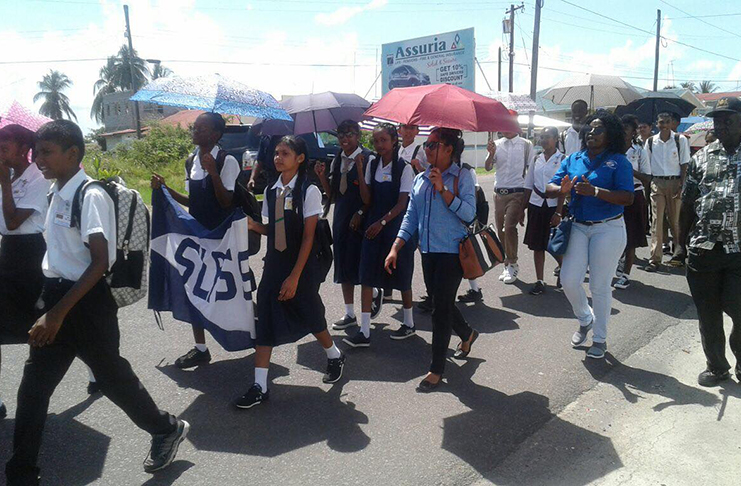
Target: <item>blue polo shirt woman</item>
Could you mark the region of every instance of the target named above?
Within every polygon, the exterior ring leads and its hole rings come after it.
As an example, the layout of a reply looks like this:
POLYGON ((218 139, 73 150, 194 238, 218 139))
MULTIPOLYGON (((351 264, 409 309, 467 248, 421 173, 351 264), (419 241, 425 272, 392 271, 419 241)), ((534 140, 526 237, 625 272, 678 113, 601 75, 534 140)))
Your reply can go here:
POLYGON ((437 388, 441 382, 452 331, 456 332, 461 341, 453 357, 461 360, 467 357, 479 333, 470 327, 456 306, 456 293, 464 274, 459 259, 459 243, 467 234, 467 225, 476 218, 475 183, 469 171, 461 169, 458 163, 464 147, 461 131, 445 128, 437 128, 430 135, 424 146, 430 167, 415 178, 408 206, 396 239, 386 259, 385 268, 390 273, 395 271, 401 248, 418 233, 426 286, 435 303, 432 319, 433 324, 432 363, 429 372, 419 385, 418 391, 427 392, 437 388))
POLYGON ((603 358, 606 352, 607 324, 611 313, 612 293, 611 283, 620 257, 626 245, 626 231, 623 216, 624 207, 632 204, 634 196, 633 173, 631 164, 623 154, 625 141, 623 127, 619 117, 601 109, 587 120, 586 127, 582 132, 584 149, 567 157, 548 185, 546 193, 550 198, 571 193, 570 211, 574 220, 560 275, 563 289, 580 324, 579 330, 572 337, 572 346, 579 347, 586 343, 589 331, 593 330, 592 345, 586 354, 591 358, 603 358), (583 283, 588 268, 590 273, 589 285, 593 303, 593 309, 589 305, 583 283))

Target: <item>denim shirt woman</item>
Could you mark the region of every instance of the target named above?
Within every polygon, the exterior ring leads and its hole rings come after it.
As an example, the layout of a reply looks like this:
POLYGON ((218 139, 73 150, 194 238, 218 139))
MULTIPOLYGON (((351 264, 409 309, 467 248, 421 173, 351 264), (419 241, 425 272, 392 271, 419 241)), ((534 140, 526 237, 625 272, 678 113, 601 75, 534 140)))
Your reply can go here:
POLYGON ((419 385, 418 391, 427 392, 440 386, 445 366, 447 350, 453 329, 461 340, 453 358, 462 359, 467 357, 478 334, 466 322, 455 303, 456 293, 463 276, 459 258, 459 242, 467 235, 467 225, 476 218, 475 184, 469 171, 461 170, 458 163, 464 147, 461 131, 444 128, 438 128, 431 133, 425 145, 426 154, 430 167, 415 178, 408 206, 399 232, 385 263, 387 272, 395 271, 400 250, 415 234, 419 234, 419 246, 422 253, 422 263, 426 285, 435 305, 432 317, 433 324, 432 363, 429 372, 419 385))
POLYGON ((546 193, 550 198, 571 193, 572 201, 568 210, 575 216, 560 275, 563 289, 572 306, 580 325, 579 330, 572 336, 572 346, 579 347, 586 343, 588 332, 593 329, 592 345, 586 355, 591 358, 603 358, 606 351, 607 325, 611 312, 612 293, 611 282, 616 270, 618 261, 626 245, 626 231, 623 216, 623 207, 632 204, 634 197, 633 174, 631 165, 624 155, 624 132, 620 119, 607 111, 601 110, 587 120, 588 127, 583 131, 585 149, 571 155, 563 161, 561 167, 548 184, 546 193), (594 309, 590 307, 582 284, 588 268, 590 273, 589 285, 592 296, 594 309))

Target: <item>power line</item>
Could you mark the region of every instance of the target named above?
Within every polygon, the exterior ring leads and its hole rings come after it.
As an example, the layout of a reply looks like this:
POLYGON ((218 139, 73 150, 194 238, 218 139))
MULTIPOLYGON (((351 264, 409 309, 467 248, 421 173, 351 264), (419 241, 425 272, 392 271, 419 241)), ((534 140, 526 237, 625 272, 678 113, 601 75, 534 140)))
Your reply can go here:
POLYGON ((726 14, 700 15, 698 16, 692 15, 673 17, 667 17, 666 20, 673 20, 693 18, 697 19, 702 18, 713 18, 724 17, 741 16, 741 13, 728 13, 726 14))
POLYGON ((659 0, 664 4, 689 16, 707 25, 715 28, 722 31, 733 35, 737 37, 741 38, 741 35, 731 31, 725 29, 710 23, 683 10, 671 4, 664 0, 659 0))
MULTIPOLYGON (((654 35, 654 33, 624 22, 591 10, 566 0, 561 0, 562 2, 595 15, 612 21, 630 28, 647 34, 654 35)), ((731 57, 691 45, 680 41, 661 36, 664 40, 702 52, 734 61, 741 62, 741 59, 731 57)))

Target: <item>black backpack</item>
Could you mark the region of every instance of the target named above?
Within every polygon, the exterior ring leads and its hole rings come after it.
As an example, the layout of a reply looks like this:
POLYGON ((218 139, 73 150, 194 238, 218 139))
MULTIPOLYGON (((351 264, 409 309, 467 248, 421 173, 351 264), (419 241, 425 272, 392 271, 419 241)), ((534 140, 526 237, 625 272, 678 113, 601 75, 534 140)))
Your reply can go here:
MULTIPOLYGON (((333 253, 332 249, 333 239, 330 225, 327 219, 319 216, 314 238, 314 255, 318 262, 319 273, 318 274, 318 282, 323 283, 326 279, 333 262, 333 253)), ((297 207, 297 214, 303 223, 303 200, 307 190, 310 185, 316 185, 304 176, 301 186, 301 197, 297 198, 295 203, 297 207)))
MULTIPOLYGON (((233 195, 233 205, 238 208, 241 208, 244 213, 249 217, 258 222, 262 221, 261 205, 252 192, 248 189, 248 185, 250 178, 250 172, 242 170, 237 178, 233 195)), ((261 247, 261 234, 252 231, 248 232, 249 255, 253 256, 259 252, 261 247)))

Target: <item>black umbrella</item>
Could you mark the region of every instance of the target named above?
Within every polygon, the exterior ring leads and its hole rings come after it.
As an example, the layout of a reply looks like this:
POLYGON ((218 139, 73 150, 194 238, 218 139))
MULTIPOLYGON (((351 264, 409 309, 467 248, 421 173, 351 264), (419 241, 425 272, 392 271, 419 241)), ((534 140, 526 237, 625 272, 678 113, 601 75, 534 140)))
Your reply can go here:
POLYGON ((657 91, 653 92, 647 92, 643 98, 634 101, 626 105, 618 106, 615 111, 615 115, 622 116, 629 113, 637 116, 641 122, 654 123, 658 114, 665 112, 677 113, 682 117, 686 117, 696 108, 695 105, 674 93, 665 91, 657 91))

